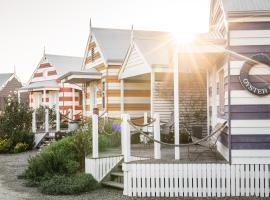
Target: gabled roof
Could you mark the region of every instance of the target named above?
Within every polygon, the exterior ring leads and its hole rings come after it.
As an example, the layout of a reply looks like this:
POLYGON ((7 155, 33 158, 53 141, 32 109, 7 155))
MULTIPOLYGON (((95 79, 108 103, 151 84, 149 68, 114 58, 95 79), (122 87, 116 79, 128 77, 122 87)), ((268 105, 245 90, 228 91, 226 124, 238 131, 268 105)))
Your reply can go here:
POLYGON ((5 86, 5 83, 15 74, 13 73, 1 73, 0 76, 0 89, 4 84, 5 86))
POLYGON ((144 58, 149 66, 155 65, 155 64, 159 65, 163 65, 165 66, 169 65, 170 60, 170 55, 173 51, 172 41, 170 37, 166 37, 168 38, 150 39, 140 39, 136 38, 135 37, 134 42, 137 46, 144 57, 144 58))
POLYGON ((76 71, 81 69, 82 61, 83 63, 83 58, 79 57, 67 56, 59 55, 45 54, 44 57, 46 57, 51 65, 54 67, 57 72, 58 76, 62 75, 70 71, 76 71))
MULTIPOLYGON (((130 30, 121 29, 99 28, 91 28, 91 31, 96 39, 99 46, 106 62, 123 62, 124 59, 130 44, 132 31, 130 30)), ((133 33, 134 38, 157 38, 166 35, 170 33, 154 31, 150 31, 134 30, 133 33)))
POLYGON ((270 11, 270 1, 268 0, 222 0, 223 5, 226 13, 233 12, 241 12, 258 11, 270 11))

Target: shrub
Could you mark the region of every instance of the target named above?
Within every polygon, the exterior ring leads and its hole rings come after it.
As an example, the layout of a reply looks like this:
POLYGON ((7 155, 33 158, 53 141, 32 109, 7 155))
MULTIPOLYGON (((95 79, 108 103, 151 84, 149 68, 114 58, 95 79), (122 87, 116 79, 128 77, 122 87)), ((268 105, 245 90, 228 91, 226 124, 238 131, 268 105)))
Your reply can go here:
POLYGON ((19 144, 18 142, 14 148, 14 152, 17 153, 23 152, 27 150, 28 148, 28 144, 19 142, 19 144))
POLYGON ((47 147, 39 154, 29 159, 29 164, 27 168, 24 173, 25 178, 37 182, 41 181, 43 177, 50 177, 56 174, 62 175, 66 174, 70 175, 76 173, 80 168, 80 164, 77 157, 77 152, 72 142, 72 137, 67 137, 54 143, 47 147))
POLYGON ((46 194, 61 195, 77 194, 90 191, 98 187, 98 184, 92 176, 88 174, 79 174, 68 177, 66 176, 61 176, 57 175, 52 177, 51 179, 45 180, 41 182, 40 187, 41 192, 46 194))
POLYGON ((17 152, 17 151, 18 150, 14 151, 15 147, 18 143, 25 143, 27 146, 27 148, 20 148, 21 152, 23 149, 26 150, 30 149, 33 147, 34 139, 34 135, 31 131, 32 112, 29 107, 24 104, 20 104, 17 99, 18 98, 10 96, 7 100, 5 105, 4 114, 0 116, 0 139, 5 140, 6 138, 9 142, 5 144, 7 145, 2 144, 2 151, 0 149, 0 152, 17 152))
POLYGON ((11 143, 9 139, 0 139, 0 153, 8 153, 9 152, 11 147, 11 143))

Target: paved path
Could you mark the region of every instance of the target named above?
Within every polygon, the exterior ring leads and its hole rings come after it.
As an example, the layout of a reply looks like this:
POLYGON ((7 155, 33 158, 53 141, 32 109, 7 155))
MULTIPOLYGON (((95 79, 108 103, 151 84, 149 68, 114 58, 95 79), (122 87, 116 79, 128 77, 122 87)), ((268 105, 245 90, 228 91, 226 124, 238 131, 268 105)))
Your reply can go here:
MULTIPOLYGON (((0 200, 127 200, 136 200, 134 199, 142 200, 146 199, 148 200, 157 199, 157 198, 130 198, 122 196, 122 191, 104 188, 88 193, 82 195, 74 196, 50 196, 41 194, 36 188, 30 188, 24 186, 24 180, 17 180, 17 175, 20 175, 27 166, 27 161, 30 156, 34 156, 36 153, 36 151, 30 151, 30 152, 8 155, 10 154, 4 155, 0 155, 0 200)), ((251 200, 256 199, 260 198, 219 198, 222 199, 244 199, 249 199, 251 200)), ((195 199, 193 198, 184 198, 187 199, 195 199)), ((215 198, 208 198, 212 200, 215 198)), ((169 199, 175 199, 174 197, 169 199)), ((181 199, 180 197, 176 199, 181 199)), ((161 199, 165 198, 158 198, 161 199)))

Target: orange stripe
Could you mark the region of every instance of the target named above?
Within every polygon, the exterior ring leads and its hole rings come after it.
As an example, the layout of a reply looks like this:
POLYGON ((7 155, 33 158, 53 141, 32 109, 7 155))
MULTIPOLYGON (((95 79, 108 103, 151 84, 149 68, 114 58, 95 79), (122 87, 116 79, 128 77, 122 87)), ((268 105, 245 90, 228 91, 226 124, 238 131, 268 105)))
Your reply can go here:
POLYGON ((113 76, 107 75, 109 76, 104 76, 105 80, 109 83, 109 82, 114 83, 119 83, 120 81, 118 78, 118 76, 113 76))
POLYGON ((120 97, 120 95, 121 91, 119 90, 107 90, 107 94, 109 98, 109 96, 114 97, 120 97))
POLYGON ((150 97, 151 95, 151 94, 150 90, 124 90, 124 96, 127 97, 150 97))
MULTIPOLYGON (((151 108, 150 104, 124 104, 124 107, 125 111, 130 111, 145 110, 150 110, 150 106, 151 108)), ((120 111, 121 105, 119 104, 108 104, 107 106, 107 110, 110 111, 120 111)))
POLYGON ((91 42, 90 44, 89 42, 88 51, 92 48, 95 48, 96 46, 95 42, 91 42))
MULTIPOLYGON (((94 55, 94 60, 96 60, 100 58, 101 58, 101 56, 99 52, 96 52, 94 55)), ((85 64, 91 63, 92 61, 92 56, 88 56, 86 59, 85 64)))
POLYGON ((102 64, 97 64, 99 65, 95 66, 96 70, 100 71, 105 69, 105 67, 104 63, 100 63, 102 64))
POLYGON ((126 83, 147 83, 150 81, 148 80, 130 80, 128 79, 123 81, 126 83))
POLYGON ((121 65, 110 65, 109 64, 108 69, 120 69, 121 67, 121 65))

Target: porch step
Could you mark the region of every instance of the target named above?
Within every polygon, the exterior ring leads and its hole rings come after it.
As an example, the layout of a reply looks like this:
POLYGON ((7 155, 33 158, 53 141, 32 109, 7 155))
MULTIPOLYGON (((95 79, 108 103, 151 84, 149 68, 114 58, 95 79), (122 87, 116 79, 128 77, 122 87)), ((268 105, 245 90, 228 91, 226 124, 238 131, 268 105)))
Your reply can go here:
POLYGON ((114 176, 118 176, 123 177, 124 176, 123 172, 111 172, 111 174, 109 175, 114 176))
POLYGON ((120 183, 112 181, 106 181, 101 183, 103 184, 103 185, 115 188, 119 189, 123 189, 124 188, 123 183, 120 183))

